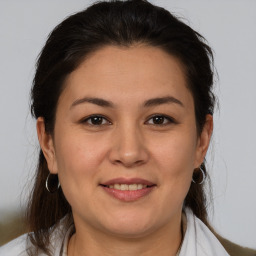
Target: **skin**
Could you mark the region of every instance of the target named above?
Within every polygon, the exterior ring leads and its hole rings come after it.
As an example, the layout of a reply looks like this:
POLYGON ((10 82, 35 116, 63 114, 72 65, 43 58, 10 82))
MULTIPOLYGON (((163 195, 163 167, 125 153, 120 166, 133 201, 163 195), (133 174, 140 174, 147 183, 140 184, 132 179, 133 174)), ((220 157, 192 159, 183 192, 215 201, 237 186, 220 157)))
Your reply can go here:
POLYGON ((69 243, 67 255, 164 255, 175 255, 181 243, 181 223, 182 205, 190 186, 193 172, 203 161, 208 148, 212 132, 212 116, 208 114, 202 133, 197 135, 193 96, 187 87, 183 67, 178 59, 157 48, 144 45, 135 45, 128 48, 106 46, 88 57, 76 70, 69 75, 65 83, 65 88, 60 97, 57 108, 54 135, 45 133, 43 118, 38 118, 37 123, 38 138, 47 161, 50 172, 58 175, 62 189, 72 208, 76 230, 69 243), (124 202, 112 197, 103 190, 100 184, 117 177, 145 179, 157 184, 151 193, 144 197, 132 202, 124 202), (146 100, 171 96, 181 102, 179 103, 172 101, 160 104, 156 102, 148 106, 143 106, 146 100), (113 106, 109 107, 79 100, 85 97, 99 98, 112 102, 113 106), (89 117, 94 114, 104 116, 100 125, 94 125, 89 117), (160 124, 155 121, 154 115, 162 116, 160 124))

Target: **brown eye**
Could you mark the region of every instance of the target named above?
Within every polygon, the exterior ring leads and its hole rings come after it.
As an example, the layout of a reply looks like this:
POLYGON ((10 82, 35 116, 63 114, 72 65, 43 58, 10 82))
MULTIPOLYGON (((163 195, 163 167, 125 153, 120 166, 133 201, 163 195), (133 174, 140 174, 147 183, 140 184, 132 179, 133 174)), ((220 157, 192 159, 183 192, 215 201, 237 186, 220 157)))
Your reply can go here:
POLYGON ((165 121, 165 117, 161 116, 156 116, 152 118, 153 123, 156 124, 164 124, 165 121))
POLYGON ((101 125, 110 124, 110 123, 107 119, 102 116, 98 115, 93 115, 95 116, 91 116, 87 118, 84 121, 83 119, 83 123, 86 123, 90 125, 100 126, 101 125))
POLYGON ((174 120, 170 117, 163 115, 156 115, 152 117, 147 121, 148 124, 155 125, 165 125, 169 124, 174 123, 174 120))

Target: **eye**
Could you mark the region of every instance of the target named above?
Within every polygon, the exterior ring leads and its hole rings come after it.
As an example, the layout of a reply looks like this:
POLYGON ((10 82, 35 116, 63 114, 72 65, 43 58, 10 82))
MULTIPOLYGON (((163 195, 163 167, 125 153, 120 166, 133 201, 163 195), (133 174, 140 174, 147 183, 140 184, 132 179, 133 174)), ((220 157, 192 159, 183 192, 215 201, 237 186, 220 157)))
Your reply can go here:
POLYGON ((111 124, 110 121, 107 120, 104 116, 98 115, 93 115, 86 118, 87 119, 82 120, 82 123, 85 123, 93 126, 97 126, 111 124))
POLYGON ((175 123, 174 119, 171 117, 163 115, 155 115, 153 116, 149 119, 148 120, 146 123, 152 125, 167 125, 173 123, 175 123))

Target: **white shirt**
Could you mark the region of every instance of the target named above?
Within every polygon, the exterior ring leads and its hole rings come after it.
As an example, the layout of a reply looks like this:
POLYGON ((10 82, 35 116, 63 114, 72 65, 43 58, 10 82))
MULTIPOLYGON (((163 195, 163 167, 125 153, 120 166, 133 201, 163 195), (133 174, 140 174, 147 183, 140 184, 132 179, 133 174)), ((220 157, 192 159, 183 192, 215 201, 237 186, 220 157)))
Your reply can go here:
POLYGON ((179 256, 225 256, 229 255, 219 241, 202 221, 196 217, 190 209, 186 209, 185 213, 187 218, 187 227, 184 239, 180 251, 179 256))
MULTIPOLYGON (((185 211, 187 222, 186 232, 183 241, 180 251, 178 255, 181 256, 227 256, 229 255, 218 240, 202 221, 195 216, 190 209, 186 209, 185 211)), ((50 239, 51 243, 50 247, 53 253, 52 256, 67 256, 67 247, 69 239, 75 227, 71 225, 67 232, 63 230, 63 222, 61 221, 59 225, 53 232, 50 239)), ((24 234, 0 248, 0 256, 28 256, 26 250, 27 242, 29 243, 27 239, 27 234, 24 234)), ((45 256, 45 253, 41 253, 37 256, 45 256)))

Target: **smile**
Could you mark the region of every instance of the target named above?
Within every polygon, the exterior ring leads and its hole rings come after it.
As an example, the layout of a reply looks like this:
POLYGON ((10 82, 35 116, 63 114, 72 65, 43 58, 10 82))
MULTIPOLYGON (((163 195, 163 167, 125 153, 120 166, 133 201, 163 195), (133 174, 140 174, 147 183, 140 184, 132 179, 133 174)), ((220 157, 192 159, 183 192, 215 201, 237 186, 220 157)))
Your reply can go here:
POLYGON ((115 184, 107 186, 106 187, 118 190, 127 191, 131 191, 140 190, 144 188, 149 187, 149 186, 142 184, 129 184, 131 185, 125 184, 115 184))
POLYGON ((146 180, 135 178, 131 179, 117 178, 119 179, 114 179, 104 183, 100 185, 107 194, 119 200, 126 202, 135 201, 148 195, 153 191, 156 186, 157 185, 152 183, 146 180))

